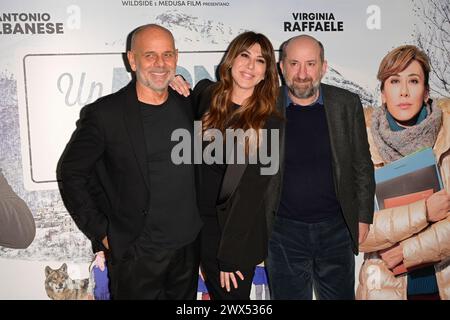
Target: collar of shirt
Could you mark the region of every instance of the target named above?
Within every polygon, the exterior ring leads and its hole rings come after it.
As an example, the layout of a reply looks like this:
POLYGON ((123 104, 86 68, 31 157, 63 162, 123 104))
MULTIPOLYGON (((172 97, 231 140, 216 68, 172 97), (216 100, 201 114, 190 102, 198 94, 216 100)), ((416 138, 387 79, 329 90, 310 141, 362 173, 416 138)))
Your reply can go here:
MULTIPOLYGON (((291 104, 294 105, 298 105, 293 102, 289 96, 289 91, 287 86, 283 86, 283 90, 285 91, 285 107, 287 107, 291 104)), ((316 103, 322 106, 324 105, 323 100, 323 98, 322 89, 320 85, 319 90, 319 95, 317 99, 312 103, 306 106, 310 106, 316 104, 316 103)))

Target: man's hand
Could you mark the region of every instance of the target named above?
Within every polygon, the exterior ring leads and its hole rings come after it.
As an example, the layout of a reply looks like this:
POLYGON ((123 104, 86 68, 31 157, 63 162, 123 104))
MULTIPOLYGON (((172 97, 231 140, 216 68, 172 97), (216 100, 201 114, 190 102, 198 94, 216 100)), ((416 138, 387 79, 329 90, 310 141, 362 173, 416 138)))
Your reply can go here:
POLYGON ((360 221, 359 226, 359 244, 363 243, 366 239, 369 232, 370 225, 366 223, 361 223, 360 221))
POLYGON ((169 83, 169 85, 172 89, 176 91, 180 94, 186 97, 188 97, 190 94, 190 86, 189 82, 185 81, 184 78, 179 75, 176 75, 173 80, 169 83))
POLYGON ((403 249, 401 245, 402 244, 398 244, 394 246, 383 250, 380 250, 379 253, 382 259, 391 270, 398 265, 403 262, 404 257, 403 254, 403 249))
POLYGON ((230 293, 230 279, 233 284, 234 288, 237 289, 238 287, 237 281, 235 276, 234 273, 242 280, 244 280, 244 277, 240 271, 230 272, 226 272, 220 271, 220 279, 221 287, 223 288, 225 287, 228 293, 229 291, 230 293))
POLYGON ((108 240, 106 235, 104 239, 103 237, 102 244, 103 244, 105 248, 109 250, 109 245, 108 240))
POLYGON ((426 200, 427 214, 427 220, 431 222, 436 222, 445 219, 449 215, 450 211, 450 195, 444 190, 440 190, 442 191, 437 192, 432 195, 426 200))

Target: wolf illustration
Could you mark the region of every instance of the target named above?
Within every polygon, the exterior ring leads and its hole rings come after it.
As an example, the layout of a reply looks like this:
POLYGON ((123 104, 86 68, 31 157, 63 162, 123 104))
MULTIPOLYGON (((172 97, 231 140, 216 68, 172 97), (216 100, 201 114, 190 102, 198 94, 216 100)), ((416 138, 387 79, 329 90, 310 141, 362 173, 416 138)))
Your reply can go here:
POLYGON ((45 272, 45 289, 49 297, 54 300, 93 300, 92 287, 89 278, 83 279, 78 279, 74 280, 70 278, 67 272, 67 266, 65 262, 59 269, 53 269, 46 265, 45 272))

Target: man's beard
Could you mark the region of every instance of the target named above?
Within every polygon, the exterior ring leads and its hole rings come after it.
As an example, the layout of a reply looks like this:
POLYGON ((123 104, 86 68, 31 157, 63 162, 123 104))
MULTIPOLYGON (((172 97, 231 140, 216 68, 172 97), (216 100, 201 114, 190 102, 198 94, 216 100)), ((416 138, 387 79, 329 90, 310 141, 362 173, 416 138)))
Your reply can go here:
MULTIPOLYGON (((157 83, 159 82, 153 80, 149 74, 146 78, 142 73, 138 75, 140 78, 142 84, 146 87, 155 91, 160 92, 167 90, 168 86, 168 85, 173 79, 175 75, 174 72, 169 72, 169 73, 168 77, 161 83, 157 83)), ((150 72, 165 72, 169 70, 162 68, 161 68, 155 68, 149 71, 150 72)))
POLYGON ((301 80, 295 79, 292 82, 286 83, 288 88, 292 95, 296 96, 295 97, 300 99, 304 99, 312 97, 318 92, 320 85, 320 78, 317 82, 313 83, 312 78, 306 78, 305 80, 301 80), (301 86, 297 86, 298 83, 303 83, 301 84, 309 83, 309 85, 305 87, 305 86, 299 87, 301 86))

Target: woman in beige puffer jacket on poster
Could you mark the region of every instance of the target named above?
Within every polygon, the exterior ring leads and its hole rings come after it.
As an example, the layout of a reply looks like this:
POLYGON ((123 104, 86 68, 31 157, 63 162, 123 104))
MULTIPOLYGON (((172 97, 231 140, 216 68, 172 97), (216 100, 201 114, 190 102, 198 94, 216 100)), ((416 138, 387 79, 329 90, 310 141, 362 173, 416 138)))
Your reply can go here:
POLYGON ((450 188, 450 99, 446 98, 433 103, 429 97, 429 77, 430 67, 428 58, 418 47, 407 45, 395 49, 383 58, 377 76, 380 81, 383 104, 380 108, 366 108, 365 113, 372 160, 376 168, 401 158, 423 148, 432 147, 441 175, 444 189, 423 200, 407 205, 381 210, 374 214, 374 220, 367 238, 360 246, 360 251, 365 253, 364 262, 361 268, 356 298, 365 300, 380 299, 391 300, 450 299, 450 196, 448 192, 450 188), (430 265, 395 277, 391 269, 403 263, 407 270, 422 264, 430 265))

